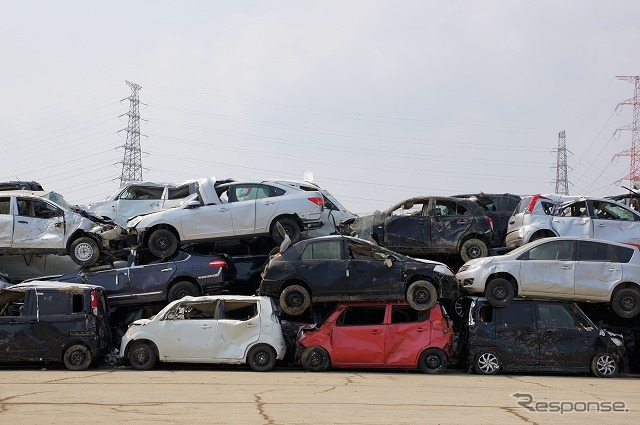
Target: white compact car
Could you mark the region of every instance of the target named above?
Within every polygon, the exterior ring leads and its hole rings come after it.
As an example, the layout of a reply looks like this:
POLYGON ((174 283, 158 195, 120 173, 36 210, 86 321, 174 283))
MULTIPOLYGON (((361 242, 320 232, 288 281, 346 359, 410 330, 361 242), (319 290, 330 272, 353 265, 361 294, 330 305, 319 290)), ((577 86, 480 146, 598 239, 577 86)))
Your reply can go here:
POLYGON ((293 243, 298 240, 303 230, 322 226, 322 215, 324 207, 324 197, 318 190, 300 188, 273 181, 217 183, 211 179, 202 179, 197 182, 197 192, 192 195, 193 200, 186 198, 181 206, 131 218, 128 223, 129 241, 131 245, 148 248, 152 254, 160 258, 170 257, 182 243, 244 238, 259 236, 270 236, 279 243, 281 240, 275 224, 280 222, 293 243))
POLYGON ((610 303, 616 314, 624 318, 630 318, 640 314, 640 245, 625 244, 593 239, 564 237, 555 237, 538 240, 516 249, 502 256, 480 258, 466 262, 456 274, 456 278, 461 285, 463 292, 470 294, 484 294, 490 303, 497 308, 508 305, 515 296, 535 298, 610 303))
POLYGON ((541 238, 557 236, 567 236, 599 239, 620 242, 640 243, 640 214, 633 210, 617 202, 607 199, 581 197, 568 201, 564 197, 562 203, 556 202, 548 196, 537 196, 524 198, 519 207, 514 213, 509 222, 506 239, 507 246, 517 247, 541 238))
POLYGON ((286 345, 272 299, 268 297, 220 295, 222 296, 185 297, 169 304, 151 319, 141 319, 133 322, 121 340, 120 358, 127 359, 132 367, 138 370, 150 370, 158 361, 167 362, 239 364, 247 363, 254 371, 270 371, 277 361, 285 357, 286 345))
POLYGON ((122 244, 124 237, 124 229, 117 225, 111 220, 98 217, 76 206, 68 204, 60 194, 53 192, 20 190, 0 192, 0 254, 68 254, 77 265, 88 266, 94 264, 99 258, 101 253, 107 251, 117 251, 122 244))

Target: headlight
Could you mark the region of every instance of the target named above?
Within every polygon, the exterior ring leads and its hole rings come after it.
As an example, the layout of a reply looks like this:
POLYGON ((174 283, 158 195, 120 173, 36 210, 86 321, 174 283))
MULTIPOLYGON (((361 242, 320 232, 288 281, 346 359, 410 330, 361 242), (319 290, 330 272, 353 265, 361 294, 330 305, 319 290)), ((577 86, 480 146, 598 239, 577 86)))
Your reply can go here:
POLYGON ((437 265, 434 267, 434 271, 443 275, 450 276, 454 276, 454 274, 450 268, 445 265, 437 265))

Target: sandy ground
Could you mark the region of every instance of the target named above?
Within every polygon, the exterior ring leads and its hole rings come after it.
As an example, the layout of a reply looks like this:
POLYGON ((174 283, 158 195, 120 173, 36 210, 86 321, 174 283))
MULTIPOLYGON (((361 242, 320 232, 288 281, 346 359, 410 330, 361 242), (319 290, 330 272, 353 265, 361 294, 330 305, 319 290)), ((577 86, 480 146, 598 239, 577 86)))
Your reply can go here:
POLYGON ((510 375, 482 376, 451 370, 441 375, 426 375, 416 371, 336 371, 321 373, 308 373, 301 370, 280 368, 266 373, 257 373, 241 367, 163 365, 151 371, 140 372, 125 368, 102 367, 84 372, 71 372, 59 367, 7 368, 0 370, 0 424, 65 423, 115 423, 123 421, 139 423, 246 424, 383 424, 469 423, 504 424, 526 423, 637 424, 640 419, 640 376, 632 375, 611 379, 603 379, 579 375, 510 375), (553 412, 533 411, 517 403, 534 398, 529 407, 538 406, 539 410, 554 410, 551 403, 562 402, 564 410, 585 410, 587 401, 592 412, 553 412), (596 412, 595 408, 614 409, 613 401, 624 403, 624 412, 596 412), (514 397, 515 393, 531 395, 514 397))

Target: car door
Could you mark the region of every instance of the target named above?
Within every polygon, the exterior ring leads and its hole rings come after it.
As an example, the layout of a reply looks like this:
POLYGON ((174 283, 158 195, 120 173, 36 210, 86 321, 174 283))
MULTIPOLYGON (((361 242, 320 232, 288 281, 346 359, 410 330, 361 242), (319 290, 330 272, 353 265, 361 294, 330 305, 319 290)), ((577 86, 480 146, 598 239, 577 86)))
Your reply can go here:
POLYGON ((520 265, 518 289, 519 294, 530 296, 541 295, 550 295, 569 296, 574 294, 575 271, 574 240, 566 240, 550 239, 536 245, 518 257, 520 265))
POLYGON ((346 266, 346 296, 354 296, 364 300, 372 300, 393 298, 402 299, 405 295, 402 268, 403 262, 391 256, 388 252, 367 243, 356 240, 350 239, 347 244, 349 259, 346 266))
POLYGON ((232 211, 233 230, 235 235, 243 235, 268 232, 268 227, 271 220, 278 208, 279 202, 278 197, 271 197, 270 186, 264 184, 257 183, 253 184, 243 184, 231 185, 228 192, 229 206, 232 211))
POLYGON ((162 197, 165 189, 156 185, 132 185, 123 190, 113 204, 115 211, 116 222, 121 223, 126 223, 128 219, 137 215, 162 210, 162 197))
POLYGON ((565 236, 589 238, 593 238, 593 222, 587 206, 587 202, 583 200, 570 203, 559 208, 555 213, 551 221, 551 226, 559 236, 565 236))
POLYGON ((214 348, 213 352, 214 358, 221 359, 230 359, 241 360, 246 358, 248 346, 259 340, 261 329, 261 318, 259 312, 258 300, 232 300, 226 299, 221 302, 214 348))
POLYGON ((385 363, 389 365, 398 364, 417 364, 418 356, 423 347, 428 346, 431 340, 431 326, 429 320, 430 310, 424 311, 417 311, 407 305, 390 305, 391 313, 389 317, 385 343, 385 363))
POLYGON ((431 247, 431 217, 427 214, 429 199, 427 198, 420 202, 408 203, 397 209, 384 219, 384 246, 391 249, 400 248, 399 251, 428 251, 431 247))
POLYGON ((588 356, 589 336, 576 319, 567 304, 560 303, 538 302, 537 306, 540 344, 540 366, 555 368, 568 367, 566 368, 584 367, 588 365, 588 356))
POLYGON ((333 353, 331 362, 336 365, 363 364, 383 364, 385 359, 385 345, 387 325, 384 324, 386 305, 377 305, 375 306, 349 306, 344 309, 336 321, 331 336, 333 353))
POLYGON ((294 266, 302 279, 311 285, 313 298, 322 297, 329 297, 332 299, 344 299, 347 292, 347 263, 343 239, 324 240, 318 239, 307 242, 301 254, 299 259, 294 266))
POLYGON ((26 316, 34 316, 29 313, 25 304, 25 293, 32 292, 35 290, 23 291, 15 291, 5 290, 1 292, 0 303, 0 334, 0 362, 14 361, 23 357, 24 341, 29 331, 26 316))
POLYGON ((168 285, 176 271, 177 267, 174 261, 166 261, 168 262, 153 263, 145 265, 135 265, 128 268, 130 291, 131 295, 138 301, 143 301, 146 299, 155 300, 165 298, 166 294, 166 290, 168 285))
POLYGON ((539 345, 539 339, 535 322, 532 302, 526 301, 514 302, 503 308, 494 308, 494 320, 496 335, 496 347, 504 365, 523 366, 537 366, 540 360, 539 345))
POLYGON ((187 205, 180 210, 180 221, 184 236, 184 240, 189 241, 203 240, 215 238, 233 236, 233 227, 231 207, 228 203, 219 204, 201 205, 197 206, 187 205))
POLYGON ((13 232, 13 216, 11 213, 11 197, 0 197, 0 247, 4 248, 8 248, 12 246, 13 232))
POLYGON ((158 337, 158 344, 166 360, 184 360, 197 359, 206 360, 214 358, 214 347, 216 343, 217 328, 216 311, 218 300, 208 301, 182 301, 169 311, 163 320, 159 322, 158 337))
POLYGON ((463 205, 455 200, 444 198, 433 198, 430 214, 432 218, 431 225, 431 245, 434 250, 440 252, 453 252, 457 251, 458 243, 463 235, 467 233, 471 225, 474 218, 472 212, 463 205))
MULTIPOLYGON (((114 303, 125 302, 131 301, 134 298, 131 290, 129 268, 117 268, 115 269, 92 271, 86 270, 82 272, 85 276, 88 283, 105 288, 109 300, 114 303)), ((77 278, 73 280, 77 282, 77 278)))
POLYGON ((622 281, 623 275, 622 264, 618 261, 613 249, 612 245, 600 242, 593 241, 579 240, 577 243, 577 248, 575 278, 575 292, 576 296, 597 299, 603 301, 607 300, 612 289, 618 282, 622 281))
POLYGON ((593 238, 607 240, 618 242, 632 242, 637 243, 640 239, 640 215, 625 207, 616 203, 602 200, 595 200, 590 201, 593 221, 593 238))
POLYGON ((64 211, 52 204, 40 199, 24 197, 17 197, 17 214, 14 218, 13 240, 12 247, 17 248, 60 249, 65 249, 65 228, 64 211))

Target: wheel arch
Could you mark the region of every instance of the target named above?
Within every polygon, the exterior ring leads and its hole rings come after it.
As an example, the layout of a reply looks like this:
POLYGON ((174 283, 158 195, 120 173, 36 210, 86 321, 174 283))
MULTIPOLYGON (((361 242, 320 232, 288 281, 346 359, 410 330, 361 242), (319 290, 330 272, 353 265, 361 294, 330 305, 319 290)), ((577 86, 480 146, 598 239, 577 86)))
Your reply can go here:
POLYGON ((544 228, 546 229, 538 229, 532 232, 530 236, 527 238, 526 243, 523 239, 523 244, 525 244, 533 241, 538 239, 552 237, 558 237, 559 235, 552 229, 548 229, 544 228))
POLYGON ((203 293, 203 286, 199 283, 197 279, 191 276, 178 276, 172 278, 168 284, 165 291, 165 298, 167 297, 172 287, 181 282, 186 282, 194 284, 198 290, 201 296, 203 293))
POLYGON ((249 360, 248 358, 249 352, 254 348, 259 346, 263 346, 271 348, 276 354, 276 358, 278 358, 279 353, 275 346, 269 341, 260 340, 252 343, 247 346, 245 350, 244 357, 245 363, 249 364, 249 360))
POLYGON ((514 297, 518 295, 519 290, 519 286, 516 278, 511 274, 507 272, 495 272, 497 273, 493 273, 488 276, 485 282, 485 288, 486 290, 486 285, 492 280, 497 278, 501 278, 506 280, 508 281, 513 285, 515 293, 514 297))
POLYGON ((424 275, 419 274, 408 277, 405 281, 404 290, 405 294, 411 284, 417 281, 422 280, 426 281, 432 284, 438 292, 438 296, 441 297, 442 289, 438 281, 432 277, 424 275))
POLYGON ((64 355, 67 350, 71 347, 75 345, 80 345, 84 346, 88 349, 91 354, 92 357, 95 357, 96 352, 92 349, 91 345, 82 340, 75 339, 73 340, 67 341, 61 348, 59 355, 59 358, 60 362, 64 362, 64 355))
POLYGON ((127 358, 132 347, 137 343, 147 343, 153 350, 160 360, 160 354, 158 346, 156 345, 154 341, 150 339, 145 337, 140 337, 142 338, 133 339, 128 342, 123 353, 121 353, 121 358, 127 358))
POLYGON ((301 286, 307 290, 312 298, 313 298, 313 292, 310 285, 305 281, 303 280, 294 279, 290 279, 283 282, 279 289, 278 293, 278 297, 287 287, 294 285, 298 285, 301 286))
POLYGON ((463 235, 458 241, 457 248, 456 250, 459 251, 464 243, 468 240, 473 239, 478 239, 484 243, 487 247, 488 248, 491 241, 491 238, 487 237, 486 235, 474 232, 463 235))
POLYGON ((299 226, 301 231, 305 230, 304 229, 304 226, 301 219, 297 214, 291 213, 283 213, 276 216, 271 220, 268 231, 270 235, 271 234, 276 224, 280 219, 287 218, 294 220, 298 225, 299 226))
POLYGON ((160 229, 166 229, 172 232, 176 237, 178 242, 178 246, 180 246, 181 240, 180 234, 178 230, 174 226, 164 223, 160 224, 157 224, 145 230, 143 236, 142 244, 146 247, 148 246, 148 241, 150 236, 155 230, 160 229))
POLYGON ((101 253, 102 253, 103 246, 102 239, 98 236, 94 234, 85 232, 84 230, 78 229, 67 239, 66 246, 66 251, 69 252, 74 241, 81 237, 87 237, 93 239, 97 243, 101 253))

